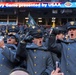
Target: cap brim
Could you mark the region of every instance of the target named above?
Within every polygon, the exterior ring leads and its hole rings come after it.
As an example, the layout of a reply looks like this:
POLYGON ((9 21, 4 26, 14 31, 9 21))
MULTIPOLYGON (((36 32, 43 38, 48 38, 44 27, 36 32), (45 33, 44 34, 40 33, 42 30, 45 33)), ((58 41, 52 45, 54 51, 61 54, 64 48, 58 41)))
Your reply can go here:
POLYGON ((76 26, 71 26, 67 27, 68 31, 70 29, 76 29, 76 26))

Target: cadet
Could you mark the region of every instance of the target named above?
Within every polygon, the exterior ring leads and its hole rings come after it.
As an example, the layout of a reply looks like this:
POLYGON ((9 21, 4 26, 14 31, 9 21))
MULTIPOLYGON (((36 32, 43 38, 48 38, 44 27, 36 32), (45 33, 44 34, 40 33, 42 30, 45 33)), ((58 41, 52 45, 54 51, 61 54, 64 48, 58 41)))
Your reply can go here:
POLYGON ((53 69, 53 64, 51 55, 49 51, 46 51, 47 47, 46 49, 43 41, 43 30, 42 32, 41 28, 37 27, 32 27, 34 28, 30 29, 30 35, 33 36, 33 40, 31 41, 33 41, 30 45, 26 45, 27 52, 28 54, 27 59, 26 63, 27 61, 27 71, 32 75, 50 75, 50 74, 53 69))
POLYGON ((12 26, 8 26, 8 32, 11 33, 18 33, 19 31, 19 27, 15 25, 10 25, 12 26))
MULTIPOLYGON (((55 35, 56 33, 56 42, 61 42, 64 38, 64 34, 66 33, 66 29, 64 28, 62 27, 64 26, 58 26, 53 29, 56 31, 55 35)), ((52 52, 51 53, 53 61, 53 64, 56 69, 56 63, 55 65, 56 61, 60 61, 61 53, 57 52, 53 52, 51 49, 52 52)), ((48 45, 48 40, 49 36, 48 36, 46 41, 47 47, 48 45)), ((49 31, 48 34, 49 35, 49 31)), ((51 27, 51 29, 52 29, 52 28, 51 27)))
POLYGON ((49 42, 49 47, 53 49, 53 51, 61 52, 61 70, 64 74, 65 75, 76 75, 76 66, 75 68, 76 64, 75 62, 76 58, 76 22, 74 21, 72 21, 66 24, 67 26, 68 36, 69 36, 68 40, 65 40, 61 42, 57 43, 55 37, 55 33, 54 29, 50 35, 49 42))
POLYGON ((7 58, 5 57, 6 55, 4 54, 9 53, 7 52, 12 50, 14 52, 15 50, 15 53, 17 49, 17 45, 19 41, 19 37, 16 35, 12 35, 14 34, 10 35, 9 36, 7 39, 7 43, 5 45, 4 40, 1 40, 0 43, 0 75, 8 75, 11 70, 15 67, 15 64, 9 61, 8 58, 8 57, 12 57, 11 56, 10 54, 7 58), (5 51, 6 49, 6 53, 5 51))
POLYGON ((15 34, 19 32, 19 27, 15 25, 10 25, 12 26, 8 25, 8 28, 7 26, 6 31, 7 35, 4 36, 4 40, 6 44, 7 40, 8 35, 13 34, 15 34))
MULTIPOLYGON (((66 27, 64 26, 58 26, 54 28, 56 32, 55 31, 56 35, 55 33, 56 37, 56 40, 58 43, 64 40, 65 38, 66 31, 66 27)), ((61 56, 61 53, 57 53, 58 58, 62 57, 61 56)))

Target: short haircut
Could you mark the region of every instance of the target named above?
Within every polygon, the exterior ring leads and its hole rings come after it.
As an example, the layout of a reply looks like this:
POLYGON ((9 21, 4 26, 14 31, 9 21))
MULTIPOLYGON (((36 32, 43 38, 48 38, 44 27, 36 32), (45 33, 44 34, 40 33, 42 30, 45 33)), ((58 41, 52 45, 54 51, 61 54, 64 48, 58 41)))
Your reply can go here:
POLYGON ((25 75, 30 75, 28 71, 26 69, 19 67, 12 69, 10 73, 8 74, 10 75, 18 71, 18 72, 22 72, 21 71, 25 73, 27 74, 25 75))

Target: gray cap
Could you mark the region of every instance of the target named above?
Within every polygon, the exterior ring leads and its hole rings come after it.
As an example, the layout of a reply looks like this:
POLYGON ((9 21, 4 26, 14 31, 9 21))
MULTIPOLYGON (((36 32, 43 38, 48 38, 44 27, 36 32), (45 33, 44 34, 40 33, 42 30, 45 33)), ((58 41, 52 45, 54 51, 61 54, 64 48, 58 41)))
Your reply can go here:
POLYGON ((66 23, 68 31, 70 29, 76 29, 76 21, 71 21, 67 23, 66 23))

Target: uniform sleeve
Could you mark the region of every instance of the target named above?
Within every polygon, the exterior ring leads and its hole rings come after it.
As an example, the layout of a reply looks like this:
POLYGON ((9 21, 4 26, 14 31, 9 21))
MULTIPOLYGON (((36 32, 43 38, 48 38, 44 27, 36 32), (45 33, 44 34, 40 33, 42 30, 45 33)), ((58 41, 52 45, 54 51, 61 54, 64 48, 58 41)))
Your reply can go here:
POLYGON ((13 50, 11 49, 10 51, 8 47, 5 47, 2 52, 2 54, 6 57, 12 62, 16 63, 19 62, 23 62, 21 61, 26 60, 27 55, 26 50, 26 45, 24 44, 19 43, 17 50, 13 50))
POLYGON ((16 54, 16 57, 21 57, 22 59, 26 59, 27 55, 26 44, 27 43, 19 43, 18 46, 16 54))
POLYGON ((62 48, 62 44, 57 42, 55 36, 56 35, 50 35, 48 42, 48 49, 52 51, 53 52, 57 53, 61 53, 62 48))
POLYGON ((16 61, 15 60, 16 50, 11 50, 7 47, 6 47, 2 50, 2 54, 8 59, 12 62, 16 61))
POLYGON ((54 71, 54 68, 52 58, 50 52, 49 52, 47 61, 46 62, 46 66, 47 64, 45 72, 49 74, 50 75, 52 71, 53 69, 54 71))

